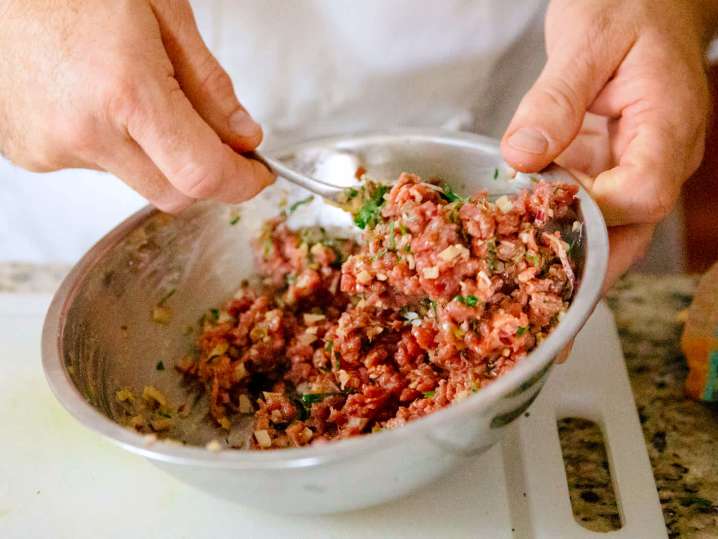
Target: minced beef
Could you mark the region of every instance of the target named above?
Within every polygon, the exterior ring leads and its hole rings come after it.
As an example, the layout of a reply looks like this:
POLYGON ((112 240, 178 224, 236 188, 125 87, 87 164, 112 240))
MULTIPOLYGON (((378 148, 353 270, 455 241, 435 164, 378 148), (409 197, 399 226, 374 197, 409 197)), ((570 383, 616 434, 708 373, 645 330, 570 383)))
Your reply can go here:
POLYGON ((569 305, 576 281, 568 244, 546 224, 571 217, 577 189, 574 185, 537 182, 531 190, 490 201, 485 192, 466 199, 441 186, 404 173, 391 188, 369 182, 357 193, 355 221, 365 229, 361 242, 328 237, 322 229, 289 230, 285 215, 267 222, 255 245, 262 283, 244 286, 220 309, 207 314, 198 342, 199 356, 186 358, 176 368, 207 388, 212 419, 228 430, 238 414, 254 414, 252 447, 262 449, 303 446, 399 426, 475 393, 512 367, 547 335, 569 305))

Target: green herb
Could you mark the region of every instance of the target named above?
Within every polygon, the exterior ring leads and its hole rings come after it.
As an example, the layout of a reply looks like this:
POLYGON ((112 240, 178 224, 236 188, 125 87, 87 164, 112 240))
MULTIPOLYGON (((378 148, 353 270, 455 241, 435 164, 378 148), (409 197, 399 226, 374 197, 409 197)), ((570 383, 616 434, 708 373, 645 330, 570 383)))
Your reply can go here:
POLYGON ((538 256, 532 253, 526 253, 525 256, 526 260, 530 263, 535 267, 540 267, 540 261, 538 256))
POLYGON ((159 371, 164 371, 165 369, 165 367, 163 361, 158 361, 156 365, 156 370, 159 371))
POLYGON ((215 308, 209 309, 212 316, 213 320, 217 321, 219 318, 220 313, 219 309, 215 308))
POLYGON ((461 201, 459 202, 464 202, 466 199, 462 197, 455 192, 450 185, 446 183, 442 185, 442 197, 446 199, 447 201, 452 202, 461 201))
POLYGON ((430 300, 430 305, 433 312, 435 318, 437 318, 437 302, 433 300, 430 300))
POLYGON ((498 168, 494 168, 493 179, 493 180, 497 180, 499 175, 499 170, 498 168))
POLYGON ((354 216, 354 222, 359 228, 364 229, 367 227, 373 228, 378 223, 380 215, 380 210, 384 202, 384 195, 389 189, 389 187, 385 185, 377 185, 373 194, 367 198, 359 210, 354 216))
POLYGON ((392 221, 389 226, 389 249, 392 250, 396 250, 396 244, 394 231, 395 227, 395 222, 392 221))
POLYGON ((159 306, 163 306, 166 301, 175 294, 177 288, 173 288, 165 294, 166 295, 162 297, 157 304, 159 306))
POLYGON ((348 200, 352 200, 353 199, 359 194, 358 190, 354 188, 350 188, 346 190, 346 196, 348 200))
POLYGON ((521 336, 525 334, 528 330, 528 327, 522 326, 521 326, 517 328, 516 335, 520 337, 521 336))
POLYGON ((230 225, 233 226, 237 224, 240 220, 240 215, 235 215, 229 222, 230 225))
POLYGON ((408 234, 408 230, 406 226, 402 223, 400 223, 399 226, 399 230, 401 235, 405 235, 408 234))
POLYGON ((433 391, 427 391, 423 393, 424 398, 433 398, 435 394, 435 391, 431 390, 433 391))
POLYGON ((479 301, 477 297, 472 295, 464 296, 460 295, 456 295, 454 299, 459 302, 464 304, 470 307, 473 307, 477 305, 479 301))
POLYGON ((161 417, 168 418, 168 419, 171 418, 171 414, 167 412, 163 411, 159 411, 158 413, 161 417))
POLYGON ((302 205, 310 203, 314 198, 314 197, 315 196, 311 195, 303 199, 298 201, 289 206, 288 210, 287 210, 289 214, 292 214, 302 205))
POLYGON ((534 176, 530 176, 530 181, 533 183, 539 183, 540 180, 536 177, 534 176))
POLYGON ((487 251, 488 253, 487 264, 488 268, 491 272, 495 271, 496 265, 496 242, 495 238, 488 241, 488 247, 487 251))
POLYGON ((263 241, 263 255, 265 258, 269 256, 270 256, 274 249, 274 244, 271 238, 268 238, 263 241))
POLYGON ((403 249, 404 252, 407 253, 411 253, 411 248, 410 244, 406 244, 403 249))
POLYGON ((324 393, 305 393, 300 396, 302 404, 307 405, 311 405, 323 401, 324 399, 332 396, 343 395, 343 393, 339 392, 328 392, 324 393))

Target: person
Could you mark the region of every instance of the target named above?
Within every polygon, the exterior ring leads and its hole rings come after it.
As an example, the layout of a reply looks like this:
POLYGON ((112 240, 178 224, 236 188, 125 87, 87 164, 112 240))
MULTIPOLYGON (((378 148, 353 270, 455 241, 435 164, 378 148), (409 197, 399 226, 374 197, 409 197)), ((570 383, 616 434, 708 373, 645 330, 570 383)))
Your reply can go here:
MULTIPOLYGON (((200 198, 239 203, 273 182, 272 174, 257 162, 242 156, 262 142, 264 126, 269 145, 332 132, 399 126, 447 126, 499 135, 505 161, 520 171, 537 171, 554 160, 576 171, 602 209, 611 231, 609 285, 645 251, 656 225, 673 207, 682 184, 702 160, 710 97, 704 67, 704 51, 717 25, 718 2, 707 0, 551 0, 527 0, 519 4, 490 0, 364 2, 307 0, 303 2, 206 0, 193 5, 221 63, 203 40, 188 0, 0 0, 0 152, 16 165, 37 173, 78 167, 110 172, 163 211, 178 212, 200 198), (544 17, 546 62, 542 70, 541 25, 544 17)), ((5 183, 0 202, 8 240, 41 227, 62 239, 89 213, 110 213, 113 200, 98 201, 97 178, 82 185, 94 194, 83 206, 70 176, 64 176, 59 187, 32 177, 5 183), (27 218, 39 206, 43 214, 27 218)))

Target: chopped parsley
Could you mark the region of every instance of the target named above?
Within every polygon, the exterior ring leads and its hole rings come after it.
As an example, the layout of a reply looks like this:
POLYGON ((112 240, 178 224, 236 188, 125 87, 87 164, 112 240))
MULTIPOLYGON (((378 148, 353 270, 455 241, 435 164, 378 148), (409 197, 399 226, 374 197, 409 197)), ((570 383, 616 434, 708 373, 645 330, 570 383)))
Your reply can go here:
POLYGON ((353 199, 359 194, 358 190, 354 188, 350 188, 346 190, 346 196, 348 200, 352 200, 353 199))
POLYGON ((392 221, 389 226, 389 249, 392 250, 396 250, 396 242, 394 230, 395 228, 395 222, 392 221))
POLYGON ((429 391, 423 392, 424 399, 425 398, 433 398, 435 394, 435 391, 431 390, 433 391, 429 391))
POLYGON ((300 398, 303 405, 311 405, 323 401, 324 399, 332 396, 343 395, 343 393, 339 392, 328 392, 324 393, 306 393, 301 395, 300 398))
POLYGON ((497 180, 499 175, 499 170, 498 168, 494 168, 493 176, 493 180, 497 180))
POLYGON ((156 370, 159 371, 164 371, 165 369, 165 367, 163 361, 158 361, 156 365, 156 370))
POLYGON ((524 326, 519 326, 521 327, 518 327, 516 332, 516 336, 521 336, 525 334, 528 330, 528 327, 524 326))
POLYGON ((461 295, 457 295, 454 299, 459 302, 464 304, 470 307, 473 307, 477 305, 479 301, 477 297, 472 295, 463 296, 461 295))
POLYGON ((220 313, 219 309, 215 308, 209 309, 212 316, 213 320, 217 321, 219 318, 220 313))
POLYGON ((230 226, 234 226, 235 225, 240 221, 241 217, 240 215, 236 215, 232 217, 229 222, 230 226))
POLYGON ((310 203, 314 198, 314 197, 315 196, 311 195, 303 199, 302 199, 290 205, 287 211, 290 214, 294 213, 300 206, 310 203))
POLYGON ((379 222, 381 208, 384 203, 384 195, 390 188, 385 185, 377 185, 372 195, 367 198, 354 216, 354 221, 357 226, 362 229, 368 228, 372 228, 379 222))
POLYGON ((496 261, 497 257, 496 252, 496 241, 494 237, 488 241, 487 251, 488 255, 487 260, 487 266, 490 272, 494 272, 496 268, 496 261))
POLYGON ((442 197, 445 198, 449 203, 458 201, 463 202, 467 200, 463 197, 462 197, 455 192, 449 184, 445 183, 442 186, 442 192, 443 190, 442 197))
POLYGON ((525 256, 526 260, 530 263, 535 267, 540 267, 540 261, 539 257, 535 254, 526 252, 525 256))

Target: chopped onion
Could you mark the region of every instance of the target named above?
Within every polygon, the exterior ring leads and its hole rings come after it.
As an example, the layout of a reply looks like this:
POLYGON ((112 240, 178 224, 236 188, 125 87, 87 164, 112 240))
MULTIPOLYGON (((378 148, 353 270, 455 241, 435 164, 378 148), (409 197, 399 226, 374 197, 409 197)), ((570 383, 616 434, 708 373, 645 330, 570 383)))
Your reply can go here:
POLYGON ((490 287, 492 283, 491 284, 491 280, 486 273, 482 270, 478 272, 478 277, 485 285, 490 287))
POLYGON ((247 395, 241 394, 239 397, 239 412, 243 414, 249 414, 253 412, 253 407, 247 395))
POLYGON ((254 432, 255 438, 260 447, 265 448, 269 448, 272 444, 270 436, 267 430, 259 430, 254 432))
POLYGON ((309 333, 304 333, 298 337, 298 342, 303 345, 310 345, 317 340, 317 336, 315 334, 309 333))
POLYGON ((154 401, 159 405, 163 407, 167 407, 167 399, 163 393, 159 390, 153 386, 145 386, 143 390, 143 399, 149 402, 154 401))
POLYGON ((245 378, 248 374, 244 362, 238 362, 234 369, 234 382, 238 382, 245 378))
POLYGON ((438 256, 440 258, 444 261, 448 262, 460 256, 465 257, 469 257, 469 250, 464 246, 460 244, 455 244, 448 247, 439 253, 438 256))
POLYGON ((424 278, 427 279, 435 279, 439 277, 439 270, 437 266, 433 266, 428 268, 424 268, 422 273, 424 278))
POLYGON ((212 440, 206 444, 205 448, 209 451, 213 452, 217 452, 221 451, 222 448, 221 443, 214 439, 212 440))
POLYGON ((363 285, 369 284, 372 280, 372 276, 371 275, 368 271, 364 270, 362 270, 362 271, 358 273, 356 278, 359 283, 363 285))
POLYGON ((318 322, 326 319, 326 315, 322 314, 304 313, 303 316, 304 322, 308 325, 312 325, 318 322))
POLYGON ((172 315, 172 310, 168 307, 158 305, 153 308, 152 313, 152 320, 157 323, 163 324, 167 324, 171 321, 172 315))
POLYGON ((406 257, 407 262, 410 270, 414 270, 415 268, 415 259, 413 255, 412 254, 408 254, 406 257))
POLYGON ((503 213, 507 213, 512 210, 513 206, 512 203, 506 195, 503 195, 496 199, 495 203, 497 208, 503 213))

